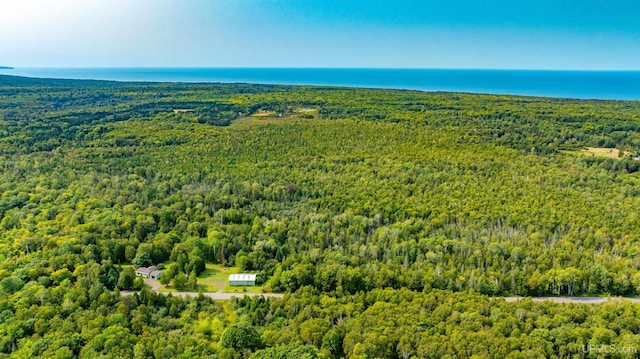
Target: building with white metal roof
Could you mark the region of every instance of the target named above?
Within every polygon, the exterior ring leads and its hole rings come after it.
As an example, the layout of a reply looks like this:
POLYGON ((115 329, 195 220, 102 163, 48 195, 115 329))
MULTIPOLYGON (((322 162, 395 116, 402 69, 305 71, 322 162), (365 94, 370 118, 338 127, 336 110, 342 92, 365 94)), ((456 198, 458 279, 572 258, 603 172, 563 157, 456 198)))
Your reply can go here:
POLYGON ((248 274, 240 273, 238 274, 233 274, 229 275, 229 285, 234 286, 255 286, 256 278, 256 274, 248 274))

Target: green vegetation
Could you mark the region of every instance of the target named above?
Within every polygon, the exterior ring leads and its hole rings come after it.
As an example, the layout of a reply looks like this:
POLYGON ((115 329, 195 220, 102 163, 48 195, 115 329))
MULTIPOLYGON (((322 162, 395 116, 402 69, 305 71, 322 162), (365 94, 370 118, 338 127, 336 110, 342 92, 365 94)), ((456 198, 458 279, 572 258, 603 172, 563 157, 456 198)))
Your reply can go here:
POLYGON ((640 162, 632 159, 640 148, 640 102, 586 101, 518 97, 318 87, 194 84, 150 84, 30 79, 0 76, 0 321, 0 353, 16 357, 211 358, 363 357, 545 357, 583 356, 584 345, 639 346, 639 307, 625 302, 594 306, 489 300, 488 295, 640 295, 640 223, 637 212, 640 202, 640 162), (134 266, 162 265, 161 281, 173 290, 229 290, 217 284, 228 277, 223 268, 258 274, 257 286, 246 291, 289 292, 283 299, 247 298, 224 304, 202 297, 187 299, 153 293, 131 274, 134 266), (587 156, 580 152, 588 148, 615 148, 616 156, 587 156), (140 289, 140 293, 122 297, 119 290, 140 289))
POLYGON ((225 287, 228 280, 228 274, 239 273, 239 268, 233 267, 226 267, 219 265, 210 264, 206 264, 206 269, 198 277, 198 283, 201 287, 203 291, 208 292, 216 292, 225 287))
POLYGON ((237 293, 241 294, 245 293, 256 294, 265 293, 264 287, 260 286, 226 286, 223 291, 225 293, 237 293))
POLYGON ((216 292, 220 291, 226 293, 264 293, 263 286, 253 286, 231 287, 228 282, 229 276, 231 274, 241 273, 241 269, 238 267, 230 267, 213 264, 207 264, 205 271, 198 276, 197 283, 199 288, 204 292, 216 292))

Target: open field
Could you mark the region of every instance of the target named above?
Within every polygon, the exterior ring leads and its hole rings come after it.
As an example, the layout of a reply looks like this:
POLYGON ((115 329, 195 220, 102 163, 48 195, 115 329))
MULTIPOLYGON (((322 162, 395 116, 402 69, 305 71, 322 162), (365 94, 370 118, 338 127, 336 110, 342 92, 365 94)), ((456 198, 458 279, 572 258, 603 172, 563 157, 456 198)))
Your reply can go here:
POLYGON ((174 114, 176 114, 192 112, 195 110, 191 109, 173 109, 174 114))
POLYGON ((198 284, 204 291, 213 292, 236 293, 250 293, 257 294, 263 292, 263 286, 228 286, 228 278, 230 274, 241 273, 240 268, 236 267, 229 267, 213 264, 206 264, 206 269, 198 278, 198 284))
MULTIPOLYGON (((252 293, 257 294, 263 292, 263 286, 241 286, 233 287, 228 285, 228 278, 230 274, 241 273, 240 268, 236 267, 227 267, 220 265, 208 263, 205 270, 197 277, 198 290, 186 291, 187 292, 196 292, 198 291, 214 293, 218 292, 221 293, 252 293)), ((165 293, 172 293, 183 292, 154 280, 154 291, 165 293)), ((170 261, 163 262, 164 268, 167 268, 172 262, 170 261)), ((146 285, 150 284, 149 280, 145 280, 146 285)), ((127 265, 125 266, 134 267, 131 265, 127 265)))
POLYGON ((613 148, 588 147, 578 152, 578 153, 585 156, 589 156, 609 158, 617 159, 623 157, 628 156, 633 156, 633 153, 630 151, 623 151, 621 156, 620 150, 613 148))
POLYGON ((250 115, 252 117, 265 117, 277 115, 276 114, 274 111, 265 111, 261 110, 257 112, 250 115))
POLYGON ((231 274, 239 273, 240 269, 236 267, 227 267, 208 263, 210 264, 206 264, 206 269, 198 277, 198 284, 204 291, 213 292, 220 292, 227 286, 228 280, 228 276, 231 274))
MULTIPOLYGON (((146 279, 145 284, 149 285, 153 283, 152 289, 157 292, 164 293, 193 292, 201 291, 207 293, 228 293, 245 294, 243 293, 258 294, 263 293, 263 285, 253 286, 228 286, 228 278, 230 274, 241 273, 240 268, 236 267, 227 267, 220 265, 208 263, 205 270, 197 277, 198 290, 184 291, 178 291, 177 289, 162 284, 157 281, 146 279)), ((162 263, 165 268, 173 262, 166 261, 162 263)))

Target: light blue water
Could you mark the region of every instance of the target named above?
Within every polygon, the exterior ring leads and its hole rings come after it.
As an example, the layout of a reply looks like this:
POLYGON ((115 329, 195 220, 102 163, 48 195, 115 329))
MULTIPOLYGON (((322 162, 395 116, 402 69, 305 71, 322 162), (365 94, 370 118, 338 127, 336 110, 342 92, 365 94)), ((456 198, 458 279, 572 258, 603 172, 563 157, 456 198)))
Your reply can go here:
POLYGON ((404 89, 434 91, 501 94, 588 99, 640 100, 640 71, 546 71, 524 70, 470 70, 428 69, 302 69, 296 68, 286 69, 270 68, 266 69, 252 68, 71 68, 60 69, 49 68, 19 68, 10 70, 0 70, 0 74, 45 78, 89 79, 127 81, 164 82, 202 82, 318 85, 404 89))

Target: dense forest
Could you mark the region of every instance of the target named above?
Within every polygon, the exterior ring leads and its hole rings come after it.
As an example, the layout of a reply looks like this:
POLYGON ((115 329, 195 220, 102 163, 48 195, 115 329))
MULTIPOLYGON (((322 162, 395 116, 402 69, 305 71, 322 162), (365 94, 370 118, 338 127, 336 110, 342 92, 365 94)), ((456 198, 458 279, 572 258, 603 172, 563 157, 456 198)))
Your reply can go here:
MULTIPOLYGON (((585 347, 636 348, 640 345, 640 306, 629 303, 590 305, 536 303, 529 300, 512 303, 490 297, 510 295, 640 295, 640 160, 640 102, 584 100, 323 87, 232 84, 180 84, 53 80, 0 76, 0 325, 0 356, 62 358, 334 358, 597 357, 603 353, 585 351, 585 347), (234 266, 256 274, 265 291, 286 293, 284 298, 248 298, 217 302, 203 296, 191 299, 157 294, 147 288, 129 297, 119 292, 141 287, 133 277, 131 266, 160 265, 165 283, 193 278, 204 270, 206 263, 234 266), (610 149, 607 157, 584 151, 588 148, 610 149)), ((636 351, 617 350, 611 357, 635 357, 636 351)))

